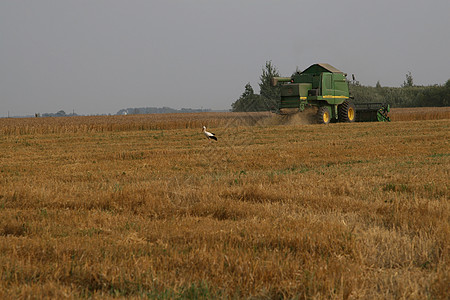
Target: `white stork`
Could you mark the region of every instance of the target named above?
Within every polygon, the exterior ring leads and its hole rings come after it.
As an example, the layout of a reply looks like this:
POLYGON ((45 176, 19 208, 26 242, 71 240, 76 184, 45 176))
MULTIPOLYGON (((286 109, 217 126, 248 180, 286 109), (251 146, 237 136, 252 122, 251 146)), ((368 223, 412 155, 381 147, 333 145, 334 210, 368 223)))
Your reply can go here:
POLYGON ((203 132, 208 140, 211 141, 211 139, 216 140, 217 142, 217 138, 214 133, 213 133, 206 131, 206 126, 203 126, 203 132))

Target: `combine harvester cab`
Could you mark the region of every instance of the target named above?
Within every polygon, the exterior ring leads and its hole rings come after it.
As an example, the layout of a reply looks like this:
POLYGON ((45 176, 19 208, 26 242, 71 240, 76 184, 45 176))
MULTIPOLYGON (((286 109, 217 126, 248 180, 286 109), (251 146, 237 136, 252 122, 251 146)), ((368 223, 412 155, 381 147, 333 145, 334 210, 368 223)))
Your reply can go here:
MULTIPOLYGON (((328 64, 321 63, 312 65, 302 72, 297 72, 290 77, 273 77, 273 84, 274 86, 281 82, 281 97, 279 107, 280 114, 291 114, 303 111, 306 107, 317 107, 317 113, 316 118, 318 123, 322 124, 326 124, 330 122, 351 122, 362 120, 358 117, 358 109, 351 99, 349 93, 348 82, 346 78, 346 74, 328 64)), ((380 121, 389 121, 387 114, 389 107, 383 113, 384 119, 376 119, 380 121)), ((361 108, 368 113, 378 104, 372 103, 372 106, 368 108, 361 108)), ((365 121, 370 121, 363 113, 362 119, 365 121)), ((377 106, 376 111, 383 107, 377 106)))

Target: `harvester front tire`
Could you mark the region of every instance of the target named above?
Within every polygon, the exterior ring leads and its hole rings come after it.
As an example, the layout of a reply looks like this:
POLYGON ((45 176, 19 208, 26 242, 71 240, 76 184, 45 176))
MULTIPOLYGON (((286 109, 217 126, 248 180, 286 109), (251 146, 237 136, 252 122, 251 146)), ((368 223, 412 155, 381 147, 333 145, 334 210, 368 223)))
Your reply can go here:
POLYGON ((323 107, 319 107, 317 114, 317 122, 320 124, 327 124, 330 122, 331 118, 330 110, 325 106, 321 106, 323 107))
POLYGON ((339 104, 338 111, 339 121, 342 122, 354 122, 356 118, 356 110, 355 105, 351 102, 347 100, 345 100, 340 106, 339 104))

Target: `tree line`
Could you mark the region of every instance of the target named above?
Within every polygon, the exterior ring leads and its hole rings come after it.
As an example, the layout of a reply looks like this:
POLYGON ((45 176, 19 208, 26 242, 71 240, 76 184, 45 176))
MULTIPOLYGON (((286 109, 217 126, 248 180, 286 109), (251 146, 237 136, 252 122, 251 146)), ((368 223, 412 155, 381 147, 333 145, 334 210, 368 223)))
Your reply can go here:
MULTIPOLYGON (((450 106, 450 79, 443 85, 419 86, 414 84, 413 75, 408 71, 405 80, 401 87, 382 87, 378 81, 375 87, 361 85, 357 80, 350 81, 349 86, 350 95, 354 97, 354 103, 364 103, 373 102, 386 103, 393 107, 435 107, 450 106)), ((280 76, 278 71, 271 61, 267 61, 262 71, 259 82, 260 94, 255 93, 253 88, 248 82, 244 87, 244 91, 240 97, 236 101, 231 104, 232 111, 277 111, 280 99, 280 87, 271 85, 272 78, 280 76)))
POLYGON ((387 103, 391 105, 391 107, 437 107, 450 106, 450 78, 444 85, 422 86, 408 85, 404 85, 401 87, 382 87, 378 85, 374 87, 361 85, 352 83, 349 86, 350 94, 353 96, 356 103, 375 102, 387 103))

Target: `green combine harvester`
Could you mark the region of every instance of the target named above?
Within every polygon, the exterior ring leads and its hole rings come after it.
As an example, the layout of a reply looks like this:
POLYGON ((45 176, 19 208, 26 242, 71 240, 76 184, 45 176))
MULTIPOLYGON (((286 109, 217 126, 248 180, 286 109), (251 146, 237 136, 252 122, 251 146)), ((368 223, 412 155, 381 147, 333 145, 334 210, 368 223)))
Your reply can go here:
POLYGON ((332 122, 353 122, 358 121, 362 122, 373 121, 390 121, 388 114, 390 109, 389 105, 380 103, 369 103, 355 104, 349 94, 349 88, 346 74, 328 64, 321 63, 312 65, 302 72, 297 72, 290 77, 274 77, 272 81, 273 85, 275 86, 281 83, 281 98, 279 108, 280 114, 291 114, 300 112, 311 106, 318 107, 317 114, 317 119, 318 123, 325 124, 332 122))

